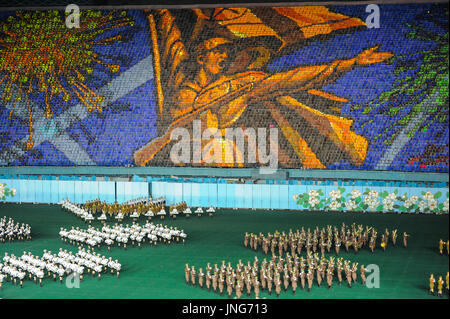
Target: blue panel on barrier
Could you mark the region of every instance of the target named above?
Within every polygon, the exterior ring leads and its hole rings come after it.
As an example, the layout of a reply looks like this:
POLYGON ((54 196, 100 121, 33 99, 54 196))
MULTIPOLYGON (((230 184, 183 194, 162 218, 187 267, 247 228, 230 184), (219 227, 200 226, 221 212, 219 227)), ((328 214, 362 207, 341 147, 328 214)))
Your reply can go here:
POLYGON ((31 202, 28 195, 29 190, 28 185, 28 180, 19 180, 19 187, 17 191, 19 192, 20 200, 20 202, 31 202))
POLYGON ((255 209, 261 209, 262 207, 262 202, 261 204, 262 198, 262 185, 258 184, 251 185, 252 187, 252 192, 253 196, 252 203, 252 207, 255 209))
POLYGON ((183 201, 183 184, 181 183, 173 183, 174 187, 174 201, 175 203, 179 203, 183 201))
POLYGON ((266 209, 270 209, 271 207, 271 194, 270 185, 262 185, 261 208, 266 209))
POLYGON ((279 194, 279 185, 275 185, 275 184, 270 186, 270 208, 273 209, 279 209, 280 205, 279 194))
POLYGON ((132 181, 130 182, 126 182, 130 185, 127 189, 128 191, 126 196, 126 200, 129 200, 137 198, 142 196, 140 186, 140 182, 136 181, 132 181))
POLYGON ((234 184, 234 197, 235 199, 234 204, 234 208, 245 208, 244 203, 244 184, 234 184))
POLYGON ((117 202, 120 204, 124 202, 125 200, 125 186, 124 182, 118 181, 117 183, 116 181, 117 197, 117 202))
POLYGON ((74 202, 78 204, 82 204, 83 202, 83 194, 82 181, 73 181, 74 185, 74 202))
POLYGON ((294 199, 294 195, 298 195, 299 193, 299 187, 298 185, 290 184, 288 186, 288 205, 289 209, 299 209, 298 205, 294 199))
POLYGON ((253 207, 253 199, 252 201, 253 195, 253 185, 251 184, 244 184, 244 190, 243 194, 244 198, 244 207, 248 209, 252 209, 253 207))
POLYGON ((187 205, 190 206, 192 205, 192 200, 191 191, 192 187, 191 183, 182 183, 182 191, 183 201, 186 202, 187 205))
POLYGON ((74 197, 73 188, 73 182, 68 180, 66 180, 61 182, 63 186, 65 199, 68 200, 73 201, 74 197))
POLYGON ((58 192, 58 202, 62 201, 63 199, 67 199, 65 183, 66 182, 62 180, 58 180, 57 182, 58 192))
POLYGON ((208 207, 210 206, 209 201, 208 188, 208 184, 204 183, 201 183, 200 186, 200 206, 204 207, 208 207))
POLYGON ((167 197, 166 198, 166 202, 169 206, 170 205, 174 204, 174 190, 173 183, 169 182, 164 182, 162 189, 163 191, 163 196, 167 197))
POLYGON ((49 180, 43 180, 39 181, 41 182, 41 203, 51 203, 51 181, 49 180))
POLYGON ((34 202, 39 203, 43 203, 43 198, 42 181, 40 180, 35 180, 34 183, 34 202))
POLYGON ((151 184, 151 194, 152 198, 156 198, 160 197, 159 192, 159 182, 155 181, 152 181, 151 184))
POLYGON ((55 180, 51 180, 50 183, 50 189, 51 193, 50 200, 51 203, 57 203, 60 201, 59 196, 59 181, 55 180))
POLYGON ((235 184, 226 184, 226 207, 231 208, 235 208, 235 184))
POLYGON ((227 207, 226 201, 227 195, 227 187, 225 183, 221 183, 217 185, 217 194, 218 192, 217 199, 217 207, 227 207))
POLYGON ((125 188, 125 192, 124 197, 125 201, 128 201, 136 197, 133 193, 133 182, 124 182, 125 188))
POLYGON ((90 182, 84 179, 84 180, 81 181, 79 185, 81 189, 81 197, 82 203, 85 203, 90 200, 91 196, 91 186, 90 182))
POLYGON ((208 196, 209 206, 217 207, 218 205, 218 196, 217 192, 218 188, 218 184, 213 183, 209 183, 208 186, 208 196))
POLYGON ((70 202, 75 202, 75 181, 73 180, 69 180, 68 179, 66 188, 67 192, 67 196, 70 202))
POLYGON ((193 207, 197 207, 200 206, 200 184, 198 183, 191 183, 191 191, 192 205, 193 207))
POLYGON ((289 189, 288 185, 280 185, 279 189, 280 209, 289 209, 289 200, 291 200, 289 196, 289 189))
POLYGON ((99 199, 106 202, 107 203, 114 203, 115 199, 115 182, 101 181, 99 181, 98 184, 99 195, 99 199))

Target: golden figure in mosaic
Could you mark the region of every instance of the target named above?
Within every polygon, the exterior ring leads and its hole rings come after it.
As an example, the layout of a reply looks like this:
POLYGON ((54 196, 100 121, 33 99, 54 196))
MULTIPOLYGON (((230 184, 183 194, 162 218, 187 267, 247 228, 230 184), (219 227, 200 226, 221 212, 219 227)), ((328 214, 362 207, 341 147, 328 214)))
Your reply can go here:
MULTIPOLYGON (((382 62, 393 55, 388 52, 379 52, 377 47, 368 48, 352 58, 335 60, 321 65, 301 66, 284 72, 270 73, 264 70, 273 59, 287 53, 290 48, 302 45, 318 36, 326 36, 339 31, 365 27, 360 19, 332 12, 324 6, 303 7, 210 9, 176 10, 150 10, 148 16, 152 39, 155 68, 155 82, 158 99, 158 137, 135 153, 136 164, 143 165, 169 158, 170 135, 173 130, 180 127, 191 128, 193 120, 201 120, 202 126, 213 133, 232 127, 259 127, 263 125, 277 126, 282 134, 277 146, 279 161, 283 167, 325 168, 336 161, 345 160, 356 166, 362 165, 365 159, 368 143, 366 139, 351 130, 352 120, 340 117, 338 104, 348 102, 343 98, 321 91, 320 88, 334 81, 340 76, 356 67, 382 62), (306 105, 312 95, 321 101, 328 108, 306 105), (308 132, 315 132, 316 141, 307 140, 308 132), (183 21, 183 30, 176 24, 183 21), (190 20, 192 28, 185 28, 190 20)), ((239 149, 234 141, 213 138, 201 141, 203 163, 208 162, 206 151, 213 145, 220 144, 224 151, 235 154, 235 161, 215 162, 213 166, 243 167, 243 163, 237 160, 250 150, 239 149)))

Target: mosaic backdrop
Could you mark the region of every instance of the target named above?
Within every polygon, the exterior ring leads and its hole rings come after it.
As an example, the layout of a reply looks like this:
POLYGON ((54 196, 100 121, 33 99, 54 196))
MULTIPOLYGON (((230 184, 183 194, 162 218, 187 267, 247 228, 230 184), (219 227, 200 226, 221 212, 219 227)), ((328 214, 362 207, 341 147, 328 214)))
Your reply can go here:
POLYGON ((386 170, 448 172, 448 5, 418 4, 414 5, 379 5, 380 13, 379 28, 368 28, 366 6, 357 5, 341 6, 273 7, 212 9, 81 11, 80 28, 66 28, 64 12, 53 11, 31 12, 0 12, 0 165, 113 165, 259 167, 266 153, 277 148, 279 168, 386 170), (187 128, 190 163, 178 164, 169 156, 174 146, 182 144, 169 138, 179 128, 187 128), (224 134, 227 128, 266 129, 267 135, 255 144, 248 136, 242 145, 224 134), (217 135, 199 139, 195 133, 197 123, 204 132, 217 135), (270 129, 278 129, 277 139, 269 134, 270 129), (268 149, 262 148, 260 141, 265 141, 268 149), (256 162, 248 160, 254 155, 256 162))

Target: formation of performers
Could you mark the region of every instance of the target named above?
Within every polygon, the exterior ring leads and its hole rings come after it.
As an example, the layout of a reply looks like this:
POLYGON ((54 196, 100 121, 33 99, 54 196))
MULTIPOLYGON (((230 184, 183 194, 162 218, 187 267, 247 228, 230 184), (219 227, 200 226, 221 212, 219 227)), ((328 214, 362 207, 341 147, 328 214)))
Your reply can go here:
MULTIPOLYGON (((97 220, 104 222, 106 222, 108 218, 108 214, 110 219, 115 218, 118 222, 122 222, 124 218, 129 217, 133 219, 137 219, 141 216, 145 216, 150 220, 154 217, 160 217, 160 219, 164 219, 167 214, 165 210, 165 198, 151 199, 145 199, 141 198, 121 204, 116 203, 108 204, 99 200, 91 201, 87 202, 83 205, 76 204, 64 199, 60 203, 62 208, 76 215, 89 224, 96 219, 94 216, 98 215, 97 220)), ((185 201, 169 207, 169 215, 174 219, 182 212, 188 219, 192 213, 197 214, 198 217, 202 216, 204 212, 202 207, 198 207, 193 213, 187 205, 185 201)), ((216 210, 211 206, 205 211, 212 217, 216 210)))
POLYGON ((445 242, 441 239, 440 238, 439 245, 439 250, 441 255, 443 255, 444 247, 445 245, 446 247, 447 255, 449 255, 449 251, 450 249, 449 244, 449 240, 446 241, 448 242, 445 242))
POLYGON ((128 201, 122 204, 115 203, 111 204, 97 200, 86 202, 84 205, 84 209, 95 215, 101 214, 98 220, 106 221, 108 214, 110 218, 115 218, 116 220, 121 221, 128 216, 132 218, 138 218, 141 216, 146 216, 150 219, 162 210, 164 210, 165 200, 164 198, 153 199, 151 198, 139 198, 128 201))
MULTIPOLYGON (((181 212, 183 212, 186 218, 190 217, 192 213, 196 214, 199 218, 200 217, 202 216, 204 212, 202 207, 198 207, 193 213, 186 203, 187 202, 182 202, 177 204, 170 206, 169 211, 170 216, 174 218, 175 219, 177 215, 181 212)), ((215 214, 215 210, 211 205, 206 211, 209 215, 211 217, 215 214)))
POLYGON ((0 219, 0 242, 20 240, 31 240, 31 228, 28 224, 24 224, 16 223, 12 218, 8 218, 5 216, 0 219))
MULTIPOLYGON (((340 286, 344 280, 343 271, 349 288, 358 280, 358 264, 342 258, 329 257, 328 259, 324 256, 319 257, 318 253, 308 253, 306 259, 297 255, 291 256, 288 251, 284 257, 273 255, 270 261, 264 260, 260 263, 256 255, 253 262, 248 261, 246 265, 240 260, 236 267, 232 267, 229 261, 227 266, 223 260, 220 268, 215 264, 213 268, 208 262, 207 267, 196 270, 194 266, 185 265, 185 280, 188 285, 198 285, 202 288, 206 287, 210 291, 212 286, 213 292, 219 292, 222 296, 225 289, 229 297, 235 292, 237 298, 241 298, 244 288, 249 297, 253 291, 258 299, 261 290, 266 290, 271 296, 273 288, 278 298, 283 288, 286 292, 290 287, 295 295, 300 280, 301 289, 305 291, 306 283, 310 293, 315 280, 319 288, 325 279, 330 290, 336 276, 340 286)), ((361 282, 364 286, 366 280, 364 264, 360 268, 361 282)))
MULTIPOLYGON (((442 297, 444 281, 440 275, 437 281, 437 295, 440 297, 442 297)), ((430 291, 429 289, 430 294, 434 295, 435 293, 434 289, 435 287, 436 280, 433 274, 431 274, 429 280, 430 291)), ((448 271, 446 275, 446 279, 445 283, 446 285, 445 287, 447 291, 448 294, 449 290, 449 273, 448 271)))
MULTIPOLYGON (((308 253, 320 250, 321 253, 330 252, 334 246, 336 254, 339 254, 341 245, 345 246, 347 253, 352 246, 356 254, 362 248, 368 246, 373 253, 377 242, 378 233, 375 228, 367 226, 352 224, 349 228, 343 223, 340 229, 335 226, 328 225, 320 230, 318 226, 312 231, 308 228, 306 231, 302 226, 301 230, 292 231, 292 228, 288 233, 276 231, 274 234, 268 233, 267 236, 261 233, 258 235, 251 233, 245 233, 244 238, 244 246, 257 251, 260 246, 267 256, 269 249, 273 256, 277 251, 280 256, 285 252, 290 251, 293 256, 296 252, 299 256, 303 249, 308 253)), ((387 247, 390 240, 395 247, 397 243, 398 230, 395 229, 390 232, 387 228, 381 235, 381 246, 384 251, 387 247)), ((410 235, 405 232, 403 234, 403 244, 406 249, 407 241, 410 235)))
POLYGON ((134 222, 130 225, 115 224, 114 226, 104 225, 101 229, 90 226, 88 229, 81 229, 78 227, 70 229, 61 228, 59 234, 62 240, 71 244, 79 246, 86 246, 92 249, 100 247, 107 244, 108 250, 115 245, 126 249, 130 242, 134 246, 136 245, 141 248, 141 244, 146 242, 146 238, 150 244, 157 245, 158 241, 170 244, 172 242, 185 242, 187 235, 183 230, 179 230, 175 227, 158 224, 158 225, 148 222, 142 226, 134 222))
POLYGON ((12 254, 5 253, 3 260, 4 265, 0 263, 0 289, 2 286, 3 281, 7 280, 16 285, 19 284, 23 288, 23 281, 27 279, 34 281, 35 284, 39 283, 42 287, 42 282, 45 277, 52 278, 55 282, 58 277, 61 284, 65 276, 73 274, 77 274, 82 281, 83 275, 86 271, 90 276, 101 278, 101 275, 109 271, 112 274, 116 274, 118 278, 122 267, 118 261, 92 252, 81 249, 75 254, 71 252, 63 251, 61 247, 58 254, 52 254, 51 251, 44 250, 42 257, 32 255, 31 252, 23 252, 22 257, 17 257, 12 254))

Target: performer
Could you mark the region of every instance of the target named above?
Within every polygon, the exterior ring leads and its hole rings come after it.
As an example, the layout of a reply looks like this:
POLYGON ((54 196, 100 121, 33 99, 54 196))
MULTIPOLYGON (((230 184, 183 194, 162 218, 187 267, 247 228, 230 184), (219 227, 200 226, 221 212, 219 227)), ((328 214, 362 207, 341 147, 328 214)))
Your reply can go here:
POLYGON ((410 235, 405 232, 403 234, 403 243, 405 248, 407 248, 407 242, 408 238, 410 235))
POLYGON ((438 283, 438 296, 441 297, 442 297, 442 293, 444 281, 443 282, 442 276, 439 276, 438 283))
POLYGON ((397 234, 397 229, 395 229, 393 230, 391 236, 392 234, 392 241, 394 246, 396 246, 397 234))
POLYGON ((366 268, 363 266, 365 265, 361 265, 360 271, 361 273, 362 284, 365 285, 366 280, 365 271, 366 273, 366 268))
POLYGON ((434 291, 435 279, 433 274, 431 274, 429 280, 430 292, 429 290, 430 294, 434 294, 434 291))
POLYGON ((196 286, 196 273, 197 275, 195 268, 195 266, 192 266, 190 273, 191 275, 191 281, 194 286, 196 286))
POLYGON ((203 287, 203 286, 205 275, 201 267, 199 270, 199 284, 202 289, 203 287))

